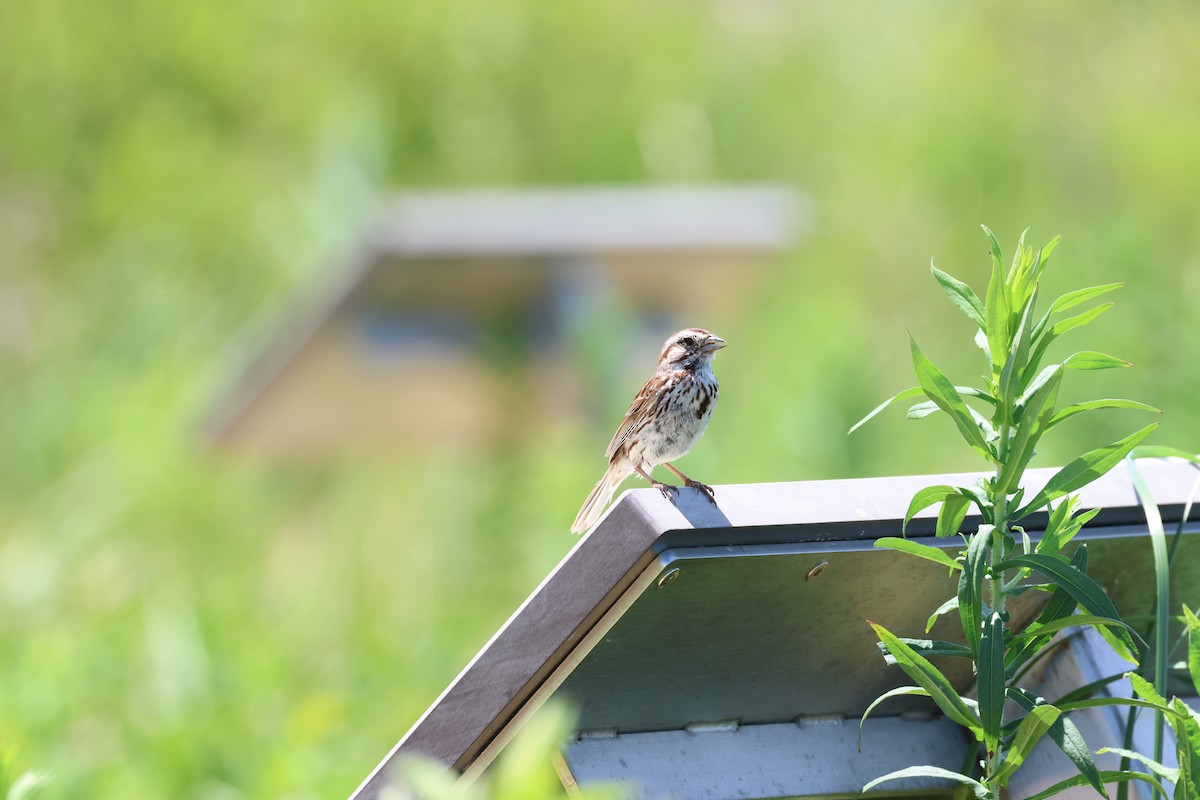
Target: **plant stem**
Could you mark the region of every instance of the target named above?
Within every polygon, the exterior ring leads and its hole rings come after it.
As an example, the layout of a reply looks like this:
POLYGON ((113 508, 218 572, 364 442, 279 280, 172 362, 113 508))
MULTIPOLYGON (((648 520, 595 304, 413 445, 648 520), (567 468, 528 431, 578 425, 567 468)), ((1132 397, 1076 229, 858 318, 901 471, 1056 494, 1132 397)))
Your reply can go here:
MULTIPOLYGON (((1007 487, 1000 486, 1000 477, 1003 470, 1003 462, 1008 455, 1011 432, 1011 425, 1006 422, 1000 426, 999 452, 1001 456, 1001 463, 996 466, 996 477, 991 491, 994 510, 993 519, 991 563, 993 570, 991 577, 991 605, 993 612, 1003 615, 1005 608, 1004 575, 994 571, 995 566, 1001 563, 1004 557, 1004 540, 1008 527, 1008 506, 1007 487)), ((993 776, 1001 769, 1002 759, 1001 748, 997 747, 996 751, 990 756, 987 773, 989 777, 993 776)))

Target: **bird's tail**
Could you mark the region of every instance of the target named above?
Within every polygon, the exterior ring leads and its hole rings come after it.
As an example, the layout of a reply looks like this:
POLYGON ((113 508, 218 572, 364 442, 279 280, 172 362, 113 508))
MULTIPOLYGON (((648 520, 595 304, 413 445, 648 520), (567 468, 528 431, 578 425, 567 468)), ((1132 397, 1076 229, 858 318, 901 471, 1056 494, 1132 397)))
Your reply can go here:
POLYGON ((571 532, 575 534, 581 534, 590 528, 602 514, 617 488, 632 471, 625 459, 620 459, 610 465, 602 478, 592 490, 572 525, 571 532))

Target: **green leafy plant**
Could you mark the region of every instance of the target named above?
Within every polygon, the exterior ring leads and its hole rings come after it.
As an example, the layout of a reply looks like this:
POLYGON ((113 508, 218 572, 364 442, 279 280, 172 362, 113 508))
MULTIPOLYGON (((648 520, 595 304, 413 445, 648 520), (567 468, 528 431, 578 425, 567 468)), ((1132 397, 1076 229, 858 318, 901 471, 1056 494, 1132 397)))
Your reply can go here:
MULTIPOLYGON (((921 775, 954 779, 980 798, 997 798, 1041 738, 1047 735, 1074 763, 1080 774, 1072 785, 1089 784, 1107 798, 1104 784, 1140 780, 1156 784, 1154 777, 1129 770, 1100 772, 1080 732, 1066 715, 1073 710, 1112 702, 1111 698, 1068 699, 1053 704, 1020 688, 1018 681, 1059 631, 1076 626, 1093 626, 1122 658, 1136 665, 1145 643, 1122 619, 1102 588, 1087 573, 1087 546, 1070 547, 1073 538, 1098 510, 1081 512, 1076 492, 1109 471, 1158 426, 1153 423, 1111 444, 1085 453, 1059 470, 1041 487, 1025 487, 1022 480, 1043 436, 1071 418, 1100 409, 1135 409, 1157 413, 1157 409, 1129 399, 1101 399, 1058 406, 1059 390, 1068 372, 1129 367, 1126 361, 1095 351, 1079 351, 1060 361, 1045 364, 1050 346, 1070 331, 1090 323, 1112 306, 1110 302, 1067 316, 1066 312, 1122 286, 1115 283, 1084 288, 1057 297, 1043 314, 1037 311, 1041 278, 1059 237, 1037 251, 1021 240, 1007 269, 996 237, 985 227, 992 261, 989 285, 982 300, 967 284, 932 266, 933 276, 949 298, 978 328, 974 338, 987 364, 982 387, 956 385, 925 354, 910 335, 912 360, 919 385, 897 394, 870 412, 851 432, 896 402, 919 400, 907 410, 910 419, 942 414, 949 416, 964 442, 988 464, 992 474, 969 486, 932 485, 915 494, 905 515, 904 529, 916 513, 940 503, 935 532, 938 537, 962 536, 964 547, 954 558, 940 548, 892 536, 875 544, 927 559, 958 573, 958 592, 931 615, 926 634, 940 614, 958 612, 966 644, 901 637, 872 622, 887 663, 899 666, 916 685, 890 691, 867 708, 863 721, 881 701, 898 694, 927 694, 947 717, 969 730, 981 746, 977 773, 963 774, 923 765, 887 774, 867 784, 864 791, 890 780, 921 775), (1049 594, 1044 610, 1022 631, 1012 630, 1005 600, 1030 590, 1049 594), (929 657, 970 659, 978 676, 975 698, 960 695, 929 657), (1044 535, 1035 544, 1018 523, 1039 510, 1049 516, 1044 535), (973 507, 982 520, 974 532, 959 533, 973 507), (1011 718, 1005 711, 1009 700, 1023 712, 1011 718)), ((1146 705, 1151 701, 1132 699, 1118 702, 1146 705)), ((1041 796, 1068 788, 1065 784, 1041 796)))
MULTIPOLYGON (((1200 486, 1198 477, 1169 544, 1160 511, 1137 465, 1137 459, 1150 457, 1182 459, 1200 467, 1200 455, 1169 447, 1141 446, 1133 450, 1126 459, 1128 472, 1142 506, 1154 554, 1155 574, 1155 605, 1145 637, 1154 637, 1154 659, 1144 662, 1139 673, 1121 676, 1129 681, 1136 696, 1153 704, 1155 712, 1153 750, 1150 757, 1132 752, 1127 748, 1109 748, 1104 751, 1122 755, 1122 769, 1136 761, 1149 768, 1155 775, 1175 785, 1174 798, 1200 798, 1197 786, 1200 779, 1200 731, 1195 714, 1176 697, 1169 704, 1163 699, 1167 693, 1168 672, 1178 648, 1186 644, 1187 658, 1181 667, 1189 673, 1196 690, 1200 695, 1200 620, 1186 605, 1182 606, 1182 634, 1173 647, 1170 641, 1171 573, 1188 519, 1200 486), (1165 726, 1169 721, 1175 734, 1178 769, 1162 766, 1165 726)), ((1126 721, 1125 743, 1131 742, 1139 708, 1131 706, 1126 721)), ((1123 785, 1120 800, 1128 795, 1123 785)))

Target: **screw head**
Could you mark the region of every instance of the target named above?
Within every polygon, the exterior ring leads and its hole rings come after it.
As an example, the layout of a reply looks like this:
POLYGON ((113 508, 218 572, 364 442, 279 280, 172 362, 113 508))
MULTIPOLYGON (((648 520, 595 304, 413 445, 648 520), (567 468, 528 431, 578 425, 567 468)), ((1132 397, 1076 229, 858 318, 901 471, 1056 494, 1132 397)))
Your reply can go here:
POLYGON ((656 584, 661 589, 678 578, 680 573, 680 568, 675 568, 662 575, 656 584))

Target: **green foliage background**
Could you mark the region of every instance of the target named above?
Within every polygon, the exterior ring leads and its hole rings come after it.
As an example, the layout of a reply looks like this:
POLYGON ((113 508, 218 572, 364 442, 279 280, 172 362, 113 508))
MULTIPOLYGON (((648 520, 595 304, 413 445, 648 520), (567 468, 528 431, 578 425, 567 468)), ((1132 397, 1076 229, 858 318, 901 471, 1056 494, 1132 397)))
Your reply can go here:
MULTIPOLYGON (((314 284, 384 190, 410 185, 772 180, 802 185, 815 200, 814 230, 795 255, 780 262, 748 313, 698 321, 731 341, 716 363, 724 390, 715 425, 686 466, 709 483, 727 483, 976 469, 950 436, 933 437, 895 416, 848 440, 843 432, 891 389, 909 383, 905 325, 949 373, 980 369, 937 341, 970 331, 931 283, 928 258, 980 288, 989 264, 977 223, 988 222, 1008 248, 1027 224, 1035 241, 1066 233, 1049 291, 1120 280, 1130 282, 1088 346, 1135 361, 1135 370, 1070 377, 1082 396, 1135 396, 1166 411, 1157 441, 1197 449, 1200 345, 1200 114, 1194 76, 1200 73, 1200 7, 1193 3, 913 4, 733 2, 595 3, 459 0, 438 3, 74 2, 0 0, 0 745, 11 768, 52 771, 48 797, 313 798, 347 794, 573 542, 566 528, 602 466, 601 451, 636 384, 617 388, 593 429, 515 436, 467 455, 396 453, 394 458, 289 468, 240 465, 204 452, 195 425, 245 343, 314 284)), ((1117 437, 1127 423, 1116 414, 1065 429, 1034 464, 1051 465, 1117 437)))

